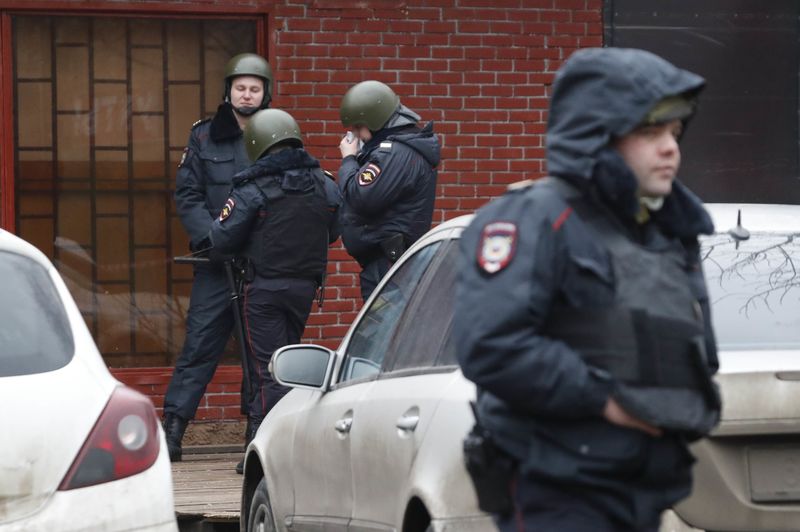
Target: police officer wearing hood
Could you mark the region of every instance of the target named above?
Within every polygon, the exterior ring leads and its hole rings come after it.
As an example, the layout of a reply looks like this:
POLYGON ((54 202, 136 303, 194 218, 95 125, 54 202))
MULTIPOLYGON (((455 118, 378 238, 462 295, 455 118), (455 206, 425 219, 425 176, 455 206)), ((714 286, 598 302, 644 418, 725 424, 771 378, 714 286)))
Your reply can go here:
MULTIPOLYGON (((235 176, 231 193, 209 233, 209 239, 216 252, 246 258, 249 264, 244 293, 243 316, 246 332, 251 395, 249 399, 246 442, 251 441, 265 416, 289 389, 273 380, 268 366, 273 352, 279 347, 300 342, 316 291, 321 285, 327 262, 328 245, 338 238, 337 208, 342 200, 336 184, 320 167, 319 162, 304 150, 299 126, 289 113, 276 109, 269 109, 255 113, 244 132, 244 143, 253 165, 235 176)), ((236 471, 242 473, 242 462, 236 471)))
POLYGON ((365 81, 355 85, 344 95, 340 107, 341 123, 351 131, 339 144, 342 160, 338 175, 344 202, 341 217, 343 242, 348 253, 358 261, 361 267, 360 282, 362 297, 365 302, 383 276, 404 251, 430 228, 436 191, 437 167, 440 160, 440 145, 433 131, 433 123, 429 122, 421 129, 417 125, 421 117, 401 103, 399 98, 389 86, 377 81, 365 81))
POLYGON ((713 232, 711 220, 698 199, 675 178, 680 164, 679 139, 694 110, 705 80, 641 49, 584 49, 573 54, 556 75, 551 101, 547 137, 548 178, 519 185, 480 210, 461 239, 462 265, 458 284, 454 329, 463 374, 478 385, 477 428, 465 442, 469 467, 484 508, 494 512, 500 530, 585 531, 657 531, 661 513, 691 493, 693 459, 686 444, 709 433, 718 421, 721 401, 711 377, 718 365, 697 236, 713 232), (484 488, 502 470, 507 471, 506 500, 490 498, 484 488))
MULTIPOLYGON (((193 126, 177 172, 175 198, 178 215, 190 238, 190 249, 196 252, 208 248, 207 236, 213 220, 218 216, 228 196, 233 175, 250 165, 242 140, 242 132, 253 114, 260 109, 267 108, 271 100, 273 76, 268 62, 256 54, 245 53, 233 57, 226 66, 223 101, 213 118, 199 121, 193 126)), ((224 258, 214 253, 211 264, 195 265, 192 289, 186 324, 186 337, 164 399, 164 425, 170 460, 181 461, 182 439, 189 420, 193 418, 207 386, 213 376, 234 325, 234 320, 230 302, 230 291, 223 267, 224 258)))

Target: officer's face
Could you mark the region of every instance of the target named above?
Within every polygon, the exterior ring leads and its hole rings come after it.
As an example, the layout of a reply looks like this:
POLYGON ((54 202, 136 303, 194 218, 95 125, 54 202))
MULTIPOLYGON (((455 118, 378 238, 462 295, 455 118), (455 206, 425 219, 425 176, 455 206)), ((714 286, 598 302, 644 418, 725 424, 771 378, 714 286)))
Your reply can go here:
POLYGON ((638 182, 638 192, 640 196, 661 197, 668 195, 671 191, 673 183, 680 165, 681 159, 678 141, 682 128, 681 120, 674 120, 663 124, 640 127, 619 139, 614 145, 634 174, 638 182))
POLYGON ((259 107, 264 97, 264 83, 261 78, 254 76, 240 76, 232 79, 231 92, 231 103, 234 108, 247 107, 259 107))

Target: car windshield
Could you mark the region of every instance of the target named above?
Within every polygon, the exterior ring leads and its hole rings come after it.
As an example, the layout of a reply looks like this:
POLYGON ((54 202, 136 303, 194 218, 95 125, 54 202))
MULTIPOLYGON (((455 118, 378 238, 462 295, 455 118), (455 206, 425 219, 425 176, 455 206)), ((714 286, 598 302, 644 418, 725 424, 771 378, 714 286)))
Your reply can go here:
POLYGON ((798 349, 800 343, 800 234, 753 233, 748 240, 737 243, 728 234, 718 234, 703 240, 703 262, 712 308, 712 317, 720 349, 728 350, 771 349, 798 349))
POLYGON ((32 259, 13 253, 0 251, 0 293, 5 298, 0 308, 0 377, 40 373, 57 369, 64 366, 73 358, 74 346, 68 320, 59 295, 45 268, 32 259))

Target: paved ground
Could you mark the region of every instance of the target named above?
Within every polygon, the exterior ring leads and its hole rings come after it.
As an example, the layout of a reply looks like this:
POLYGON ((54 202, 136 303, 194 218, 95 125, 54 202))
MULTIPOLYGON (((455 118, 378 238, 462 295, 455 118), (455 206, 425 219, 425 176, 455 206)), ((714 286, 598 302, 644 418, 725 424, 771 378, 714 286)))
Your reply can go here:
POLYGON ((175 506, 180 529, 186 531, 238 530, 242 476, 235 473, 235 466, 242 456, 241 452, 231 452, 234 448, 224 447, 192 448, 184 448, 183 461, 172 464, 175 506))

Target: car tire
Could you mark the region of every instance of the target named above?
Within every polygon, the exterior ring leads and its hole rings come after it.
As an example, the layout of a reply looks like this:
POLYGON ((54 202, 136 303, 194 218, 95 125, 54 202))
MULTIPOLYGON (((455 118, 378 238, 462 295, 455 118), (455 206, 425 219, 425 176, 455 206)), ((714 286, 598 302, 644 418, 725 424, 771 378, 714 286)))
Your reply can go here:
POLYGON ((259 483, 252 498, 248 519, 248 526, 247 530, 250 532, 275 532, 277 531, 267 489, 266 479, 262 479, 259 483))

